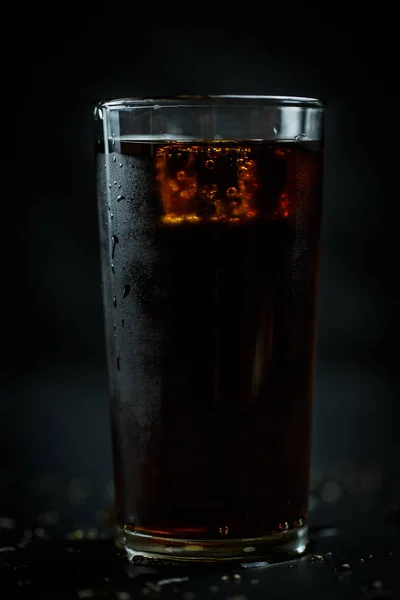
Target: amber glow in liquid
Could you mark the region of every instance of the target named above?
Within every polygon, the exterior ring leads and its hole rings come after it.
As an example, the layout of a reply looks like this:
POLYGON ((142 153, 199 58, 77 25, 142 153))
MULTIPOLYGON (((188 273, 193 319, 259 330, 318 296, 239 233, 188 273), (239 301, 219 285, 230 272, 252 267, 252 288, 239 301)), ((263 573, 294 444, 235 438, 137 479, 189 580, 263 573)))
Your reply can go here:
POLYGON ((185 539, 250 538, 300 527, 307 521, 312 391, 321 186, 319 177, 321 153, 317 143, 230 142, 152 143, 121 139, 99 154, 99 189, 105 204, 101 224, 102 243, 109 247, 110 263, 103 278, 110 366, 116 489, 119 525, 131 531, 185 539))

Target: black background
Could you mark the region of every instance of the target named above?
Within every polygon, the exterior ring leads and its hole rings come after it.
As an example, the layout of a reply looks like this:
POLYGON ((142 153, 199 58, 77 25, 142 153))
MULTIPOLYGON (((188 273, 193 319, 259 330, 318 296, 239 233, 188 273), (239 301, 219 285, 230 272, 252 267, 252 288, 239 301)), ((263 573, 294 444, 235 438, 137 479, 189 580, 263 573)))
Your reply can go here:
POLYGON ((112 471, 101 294, 92 129, 93 101, 110 97, 206 93, 281 94, 323 97, 328 102, 316 383, 312 483, 313 520, 377 524, 395 518, 400 502, 400 456, 396 329, 396 289, 393 284, 398 268, 395 237, 398 167, 395 159, 398 133, 395 36, 389 15, 362 13, 355 18, 326 4, 326 14, 320 20, 312 7, 276 17, 266 5, 262 11, 249 3, 231 6, 224 26, 221 11, 209 4, 164 6, 164 20, 157 5, 145 7, 123 4, 14 8, 14 17, 4 20, 4 72, 3 121, 5 161, 3 204, 4 208, 3 353, 0 392, 0 514, 26 524, 43 523, 42 513, 54 508, 67 528, 97 522, 98 510, 112 503, 112 471))

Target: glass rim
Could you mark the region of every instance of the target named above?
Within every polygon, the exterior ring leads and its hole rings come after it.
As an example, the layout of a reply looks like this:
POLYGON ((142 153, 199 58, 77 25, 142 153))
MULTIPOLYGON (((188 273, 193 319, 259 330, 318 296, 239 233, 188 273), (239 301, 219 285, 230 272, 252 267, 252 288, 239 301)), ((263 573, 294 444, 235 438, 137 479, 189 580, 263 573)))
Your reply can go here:
POLYGON ((193 107, 197 106, 202 107, 226 106, 249 107, 258 105, 262 105, 276 107, 292 107, 313 108, 326 109, 326 103, 321 99, 310 97, 294 96, 272 95, 178 95, 174 96, 130 97, 113 98, 93 103, 95 107, 105 109, 148 108, 152 108, 156 109, 163 108, 190 106, 193 107))

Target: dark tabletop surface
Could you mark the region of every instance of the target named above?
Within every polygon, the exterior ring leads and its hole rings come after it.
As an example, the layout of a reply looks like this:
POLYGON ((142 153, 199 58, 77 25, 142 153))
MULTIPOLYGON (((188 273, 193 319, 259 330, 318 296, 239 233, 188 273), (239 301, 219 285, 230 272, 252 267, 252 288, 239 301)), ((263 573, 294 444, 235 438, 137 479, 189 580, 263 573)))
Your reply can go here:
POLYGON ((58 598, 62 599, 83 598, 129 600, 137 598, 165 598, 189 600, 210 599, 248 600, 273 598, 286 599, 344 599, 400 598, 399 560, 400 556, 399 531, 398 526, 370 532, 341 530, 328 527, 314 527, 312 531, 312 547, 309 554, 298 560, 277 564, 255 563, 226 564, 219 566, 185 566, 177 564, 132 563, 115 547, 111 538, 78 531, 65 540, 54 541, 45 539, 41 530, 23 532, 16 537, 16 531, 2 529, 0 545, 0 598, 5 600, 17 598, 58 598))

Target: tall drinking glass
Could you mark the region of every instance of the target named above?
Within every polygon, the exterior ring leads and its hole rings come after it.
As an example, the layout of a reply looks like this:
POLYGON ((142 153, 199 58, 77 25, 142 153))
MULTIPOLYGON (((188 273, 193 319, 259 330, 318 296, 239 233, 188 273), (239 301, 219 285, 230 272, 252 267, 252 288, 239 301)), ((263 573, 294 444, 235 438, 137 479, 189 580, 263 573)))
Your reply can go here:
POLYGON ((110 100, 96 105, 98 202, 115 478, 118 539, 130 555, 198 561, 278 559, 302 554, 308 545, 307 518, 317 286, 321 204, 323 103, 313 98, 262 96, 187 96, 174 98, 110 100))

